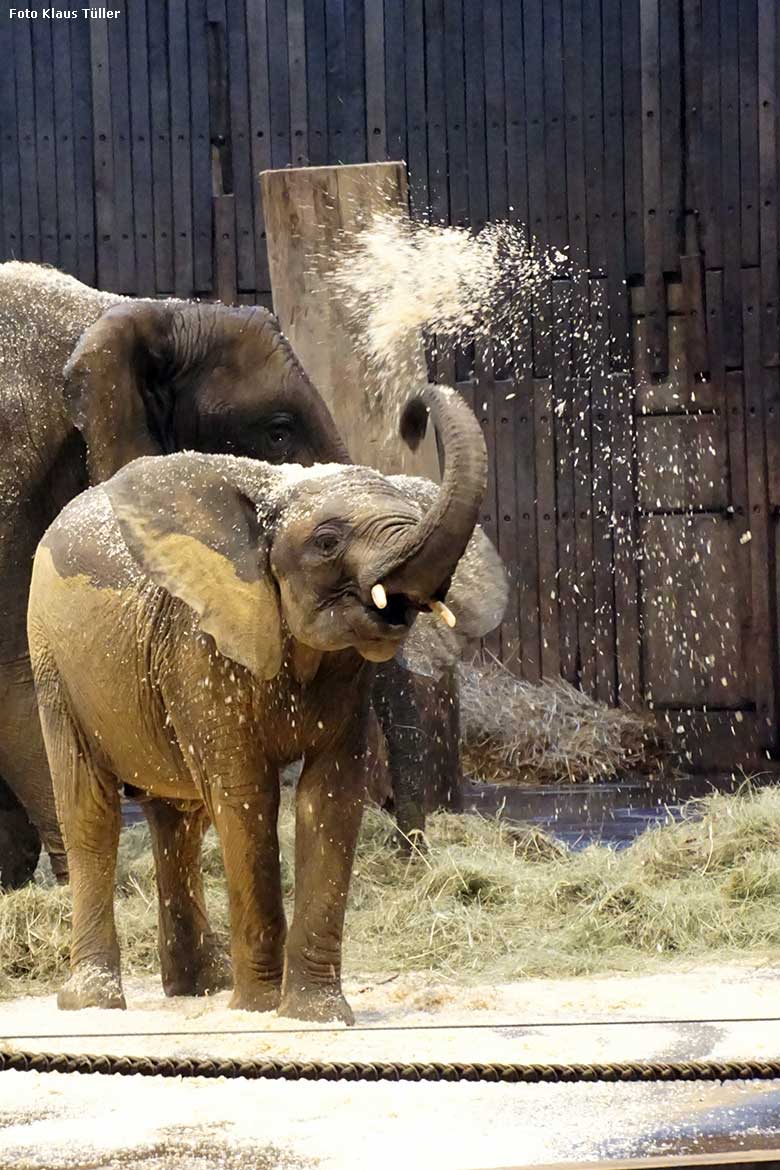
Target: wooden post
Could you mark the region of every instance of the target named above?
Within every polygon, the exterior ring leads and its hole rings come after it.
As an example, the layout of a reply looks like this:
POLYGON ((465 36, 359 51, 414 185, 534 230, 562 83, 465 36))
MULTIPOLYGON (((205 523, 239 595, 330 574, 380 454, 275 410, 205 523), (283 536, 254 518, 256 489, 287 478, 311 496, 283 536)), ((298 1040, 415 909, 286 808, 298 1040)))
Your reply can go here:
POLYGON ((326 285, 326 275, 334 269, 340 254, 342 236, 369 223, 376 212, 408 216, 408 187, 405 163, 390 162, 340 166, 295 168, 262 172, 261 179, 274 310, 302 365, 328 404, 354 461, 386 472, 422 475, 439 481, 439 466, 435 438, 430 431, 418 451, 412 454, 397 435, 399 407, 412 392, 428 380, 422 339, 404 343, 399 353, 399 367, 408 372, 408 394, 384 393, 381 381, 352 341, 342 306, 326 285))

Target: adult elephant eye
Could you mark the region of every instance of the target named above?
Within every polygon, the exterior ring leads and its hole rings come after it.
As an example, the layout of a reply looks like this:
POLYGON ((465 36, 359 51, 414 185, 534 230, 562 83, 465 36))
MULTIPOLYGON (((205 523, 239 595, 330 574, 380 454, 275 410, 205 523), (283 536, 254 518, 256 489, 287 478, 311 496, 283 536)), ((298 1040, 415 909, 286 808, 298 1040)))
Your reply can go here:
POLYGON ((329 532, 324 532, 316 535, 314 539, 314 544, 317 550, 325 554, 330 554, 336 551, 340 543, 340 539, 337 534, 329 532))
POLYGON ((290 428, 283 425, 279 425, 269 428, 266 432, 266 443, 270 457, 278 459, 285 456, 290 448, 292 436, 290 428))

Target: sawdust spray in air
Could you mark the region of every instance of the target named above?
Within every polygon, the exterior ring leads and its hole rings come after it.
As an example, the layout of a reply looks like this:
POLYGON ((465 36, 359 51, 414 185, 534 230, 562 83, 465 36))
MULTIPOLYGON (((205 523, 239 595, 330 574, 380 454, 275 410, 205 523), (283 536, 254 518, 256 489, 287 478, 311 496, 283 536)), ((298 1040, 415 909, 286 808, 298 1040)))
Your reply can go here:
POLYGON ((362 231, 345 237, 341 260, 327 281, 343 307, 355 341, 370 366, 384 375, 396 374, 399 361, 422 334, 427 340, 436 339, 458 349, 479 341, 489 342, 502 357, 509 356, 516 341, 530 334, 534 299, 541 295, 567 259, 563 253, 528 241, 522 229, 508 223, 490 223, 476 235, 466 228, 436 226, 382 212, 362 231))

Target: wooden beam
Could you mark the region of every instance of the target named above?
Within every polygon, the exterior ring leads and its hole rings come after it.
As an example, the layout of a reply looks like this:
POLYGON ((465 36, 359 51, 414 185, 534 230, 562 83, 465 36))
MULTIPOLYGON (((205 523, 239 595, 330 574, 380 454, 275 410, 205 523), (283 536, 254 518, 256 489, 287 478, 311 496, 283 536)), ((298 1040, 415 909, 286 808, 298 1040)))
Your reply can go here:
MULTIPOLYGON (((325 167, 311 167, 264 171, 261 177, 274 311, 306 371, 327 402, 354 461, 391 473, 404 473, 440 478, 434 435, 430 434, 415 454, 409 451, 397 435, 398 413, 408 394, 389 394, 380 377, 370 368, 351 337, 343 308, 327 287, 327 275, 333 271, 341 254, 343 236, 369 223, 375 211, 408 216, 408 188, 405 164, 392 162, 325 167)), ((409 393, 428 381, 422 339, 399 347, 399 367, 409 371, 409 393)))

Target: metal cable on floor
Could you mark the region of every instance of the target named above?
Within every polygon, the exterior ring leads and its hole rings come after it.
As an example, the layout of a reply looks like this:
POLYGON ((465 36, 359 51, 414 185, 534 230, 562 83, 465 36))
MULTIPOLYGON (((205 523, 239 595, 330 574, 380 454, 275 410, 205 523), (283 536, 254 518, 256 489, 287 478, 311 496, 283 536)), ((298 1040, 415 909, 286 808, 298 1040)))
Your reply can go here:
POLYGON ((629 1061, 604 1063, 545 1063, 429 1062, 261 1060, 223 1060, 182 1057, 156 1057, 14 1052, 0 1052, 0 1071, 49 1072, 128 1076, 322 1081, 381 1082, 584 1083, 609 1082, 631 1083, 748 1081, 780 1079, 780 1059, 758 1060, 629 1061))

